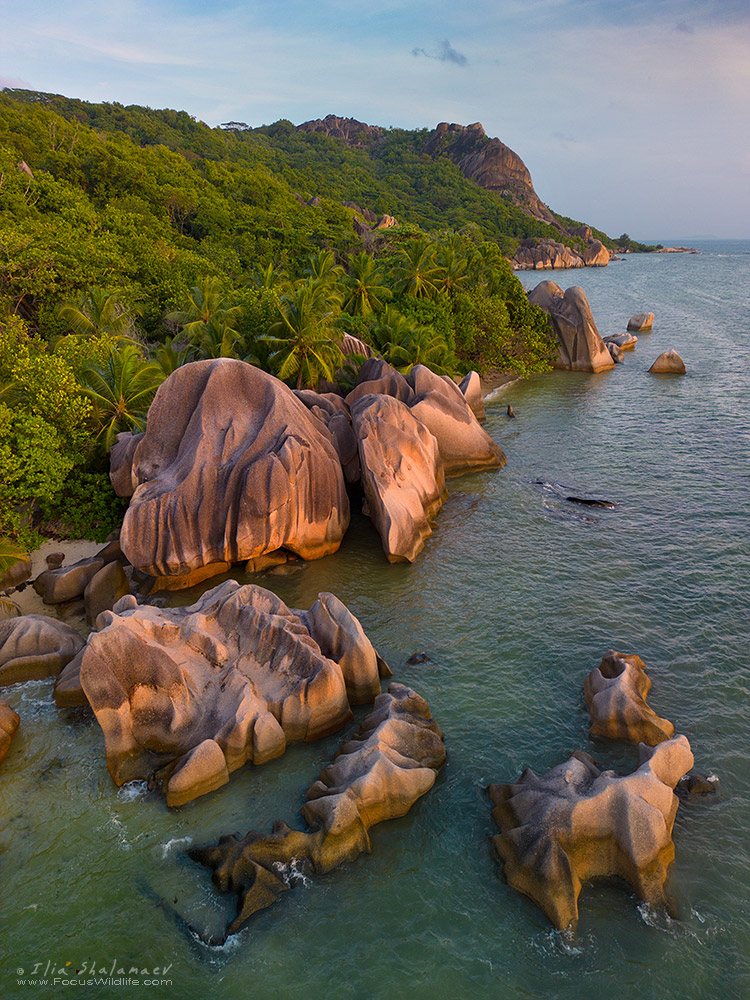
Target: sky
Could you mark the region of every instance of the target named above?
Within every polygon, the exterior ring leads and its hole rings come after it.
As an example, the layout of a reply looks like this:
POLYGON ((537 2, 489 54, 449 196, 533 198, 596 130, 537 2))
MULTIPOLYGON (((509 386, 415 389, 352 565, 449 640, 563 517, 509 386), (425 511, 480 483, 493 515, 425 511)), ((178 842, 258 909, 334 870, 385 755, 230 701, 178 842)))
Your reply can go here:
POLYGON ((432 128, 440 121, 481 124, 517 152, 527 164, 539 197, 556 211, 618 235, 625 231, 637 239, 684 237, 750 238, 750 4, 745 0, 474 0, 469 4, 431 0, 109 0, 0 0, 0 86, 29 88, 94 101, 112 101, 185 110, 211 126, 234 119, 254 126, 286 118, 296 123, 333 113, 388 127, 432 128))

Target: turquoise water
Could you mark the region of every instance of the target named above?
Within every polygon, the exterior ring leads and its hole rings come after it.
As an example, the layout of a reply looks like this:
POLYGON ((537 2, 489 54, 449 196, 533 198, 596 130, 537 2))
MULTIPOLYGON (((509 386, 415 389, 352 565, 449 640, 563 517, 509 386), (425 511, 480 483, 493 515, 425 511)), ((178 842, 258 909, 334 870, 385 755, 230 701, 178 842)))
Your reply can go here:
MULTIPOLYGON (((455 479, 426 548, 414 566, 387 565, 369 522, 359 516, 339 554, 284 574, 254 578, 296 607, 308 607, 320 590, 334 590, 357 615, 397 676, 423 693, 444 730, 449 759, 433 791, 400 820, 373 829, 373 853, 326 876, 303 880, 221 949, 209 949, 188 933, 185 924, 218 932, 233 904, 215 894, 207 871, 185 859, 184 846, 296 818, 305 790, 339 745, 341 735, 291 752, 261 769, 244 768, 220 791, 172 812, 139 785, 116 790, 105 768, 101 732, 85 710, 56 710, 48 681, 17 686, 2 693, 22 715, 22 726, 0 771, 2 907, 0 922, 0 996, 144 996, 354 1000, 488 998, 740 998, 750 996, 750 675, 748 639, 750 365, 748 359, 750 243, 705 244, 701 256, 632 256, 605 269, 554 273, 559 284, 584 286, 602 334, 621 332, 633 312, 654 310, 655 327, 615 371, 595 376, 557 372, 512 384, 488 408, 487 428, 509 455, 505 470, 455 479), (589 739, 582 680, 609 647, 639 654, 652 670, 651 704, 690 738, 698 771, 719 777, 717 795, 681 805, 675 825, 676 860, 669 881, 680 919, 649 913, 623 884, 599 883, 583 889, 578 934, 569 939, 553 930, 537 907, 507 886, 489 848, 490 814, 485 785, 515 779, 526 765, 540 772, 583 747, 603 766, 631 768, 635 752, 589 739), (78 967, 164 967, 171 985, 144 987, 29 986, 35 964, 78 967), (672 346, 684 357, 689 374, 673 379, 645 374, 655 355, 672 346), (583 508, 566 503, 536 480, 618 502, 614 509, 583 508), (431 661, 409 668, 405 659, 415 651, 426 651, 431 661), (504 416, 509 401, 518 419, 504 416)), ((523 274, 527 287, 550 275, 523 274)))

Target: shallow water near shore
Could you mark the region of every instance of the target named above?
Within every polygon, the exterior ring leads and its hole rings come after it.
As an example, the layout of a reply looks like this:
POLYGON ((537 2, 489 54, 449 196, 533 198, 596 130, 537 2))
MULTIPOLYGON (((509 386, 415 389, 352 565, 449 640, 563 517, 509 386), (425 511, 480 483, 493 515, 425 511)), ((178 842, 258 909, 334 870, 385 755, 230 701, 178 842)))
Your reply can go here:
POLYGON ((61 987, 27 985, 51 963, 58 968, 165 968, 170 987, 69 987, 76 997, 164 995, 185 998, 426 998, 452 1000, 475 998, 741 998, 750 995, 750 667, 747 659, 750 555, 750 365, 747 352, 750 243, 702 244, 702 255, 631 256, 604 269, 520 275, 527 288, 546 278, 584 286, 602 334, 622 332, 631 313, 655 311, 654 328, 613 372, 597 375, 552 373, 509 385, 488 405, 487 429, 509 456, 505 470, 453 479, 433 534, 414 566, 389 566, 370 523, 358 514, 338 555, 248 579, 273 589, 292 607, 309 607, 320 590, 332 590, 356 613, 396 677, 424 694, 444 731, 449 759, 434 788, 405 818, 372 829, 373 853, 325 876, 287 875, 293 888, 221 948, 206 947, 188 929, 217 934, 234 905, 214 892, 208 872, 185 858, 184 847, 253 828, 267 830, 277 817, 294 824, 306 789, 335 752, 343 735, 293 749, 263 768, 244 767, 223 789, 172 812, 140 783, 117 790, 105 769, 102 734, 88 711, 55 709, 50 682, 31 682, 1 692, 21 714, 21 727, 0 772, 1 996, 68 995, 61 987), (508 887, 488 845, 492 827, 486 784, 514 780, 526 765, 543 772, 578 748, 590 751, 601 765, 629 771, 637 760, 633 749, 590 739, 582 689, 585 676, 609 648, 639 655, 651 669, 651 705, 689 737, 699 772, 718 776, 717 794, 680 805, 675 826, 676 857, 668 884, 677 904, 677 919, 648 911, 625 884, 602 882, 583 888, 577 935, 559 935, 532 903, 508 887), (674 347, 688 365, 685 378, 647 375, 655 356, 674 347), (570 494, 614 501, 613 508, 583 507, 564 500, 570 494), (427 653, 428 662, 406 666, 413 652, 427 653), (504 415, 510 401, 518 418, 504 415))

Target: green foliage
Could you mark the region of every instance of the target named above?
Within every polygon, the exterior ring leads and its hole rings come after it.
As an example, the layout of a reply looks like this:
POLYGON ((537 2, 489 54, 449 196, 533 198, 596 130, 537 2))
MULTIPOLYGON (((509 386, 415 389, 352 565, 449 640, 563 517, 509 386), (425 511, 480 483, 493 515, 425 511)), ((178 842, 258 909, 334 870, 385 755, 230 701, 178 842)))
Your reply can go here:
POLYGON ((116 495, 111 485, 108 474, 102 471, 85 471, 77 467, 66 480, 64 492, 52 498, 45 498, 40 503, 41 524, 39 529, 46 535, 55 535, 59 537, 86 538, 102 542, 121 525, 128 501, 116 495))
POLYGON ((315 388, 321 380, 333 380, 337 368, 343 363, 343 355, 334 335, 333 324, 337 301, 334 287, 311 279, 288 288, 278 303, 279 319, 271 326, 267 342, 271 348, 270 364, 280 379, 295 382, 297 388, 315 388))
POLYGON ((108 452, 121 431, 144 431, 148 408, 159 385, 164 380, 164 372, 157 363, 144 360, 135 344, 111 345, 102 363, 89 365, 82 373, 84 390, 92 405, 96 431, 95 446, 108 452))

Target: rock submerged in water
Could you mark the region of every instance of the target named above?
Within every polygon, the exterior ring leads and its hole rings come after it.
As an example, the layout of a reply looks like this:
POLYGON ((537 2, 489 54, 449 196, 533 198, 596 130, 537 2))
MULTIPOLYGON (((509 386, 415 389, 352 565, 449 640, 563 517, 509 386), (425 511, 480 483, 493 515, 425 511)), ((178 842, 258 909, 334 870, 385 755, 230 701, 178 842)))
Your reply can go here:
POLYGON ((66 664, 70 662, 84 646, 84 640, 74 629, 56 619, 41 615, 25 615, 0 622, 0 687, 32 680, 42 679, 58 675, 66 664))
POLYGON ((111 475, 114 487, 126 496, 129 484, 135 488, 119 536, 123 552, 138 570, 156 578, 186 578, 186 586, 198 581, 189 575, 210 566, 223 566, 285 548, 308 560, 337 551, 349 522, 349 505, 340 461, 328 433, 287 386, 274 377, 244 362, 226 358, 196 362, 179 368, 160 386, 149 411, 146 434, 120 439, 113 453, 111 475))
POLYGON ((652 683, 646 672, 644 662, 637 655, 626 655, 610 650, 603 658, 599 666, 587 676, 584 687, 585 697, 590 713, 592 735, 624 740, 653 746, 674 736, 675 727, 671 722, 658 716, 648 705, 646 701, 652 683))
POLYGON ((574 286, 564 291, 553 281, 548 280, 542 282, 529 292, 529 302, 548 312, 558 343, 558 357, 555 367, 564 370, 590 372, 598 372, 613 369, 615 364, 596 327, 585 293, 582 288, 574 286))
POLYGON ((664 887, 668 869, 675 856, 671 834, 679 801, 673 789, 694 764, 687 737, 679 735, 654 747, 639 745, 640 765, 632 774, 621 776, 612 771, 600 771, 587 753, 578 752, 540 777, 527 768, 515 784, 493 785, 487 790, 494 807, 491 815, 501 832, 491 839, 503 866, 510 886, 530 897, 558 929, 565 930, 578 920, 578 898, 584 881, 596 877, 618 875, 630 884, 640 899, 657 908, 670 906, 664 887))
POLYGON ((228 581, 208 591, 191 607, 165 608, 137 604, 133 595, 123 598, 112 612, 104 612, 99 620, 100 631, 91 635, 80 662, 80 685, 104 733, 108 768, 117 785, 136 779, 154 779, 164 786, 168 805, 180 805, 228 781, 229 773, 250 761, 259 764, 283 754, 288 743, 313 740, 338 730, 352 718, 351 706, 371 701, 380 692, 380 677, 388 673, 357 620, 333 594, 320 594, 310 611, 291 611, 277 596, 261 587, 228 581))
POLYGON ((623 333, 610 336, 603 338, 603 341, 608 348, 612 345, 619 347, 622 351, 633 350, 638 342, 638 338, 631 333, 623 333))
POLYGON ((659 355, 648 370, 649 373, 660 374, 686 374, 686 367, 684 361, 675 350, 671 349, 659 355))
POLYGON ((237 913, 227 927, 227 935, 236 933, 252 914, 266 907, 289 887, 283 875, 292 866, 308 865, 317 872, 326 872, 372 849, 368 830, 378 823, 405 815, 414 803, 431 788, 446 757, 441 731, 423 698, 404 685, 392 683, 387 694, 377 696, 372 712, 365 718, 357 734, 342 745, 337 756, 308 790, 302 816, 309 829, 303 833, 278 820, 268 836, 252 830, 244 839, 234 835, 223 836, 215 847, 189 849, 190 857, 213 870, 213 881, 220 891, 238 895, 237 913))
POLYGON ((20 724, 20 717, 11 707, 6 701, 0 700, 0 763, 5 757, 10 747, 13 738, 20 724))

